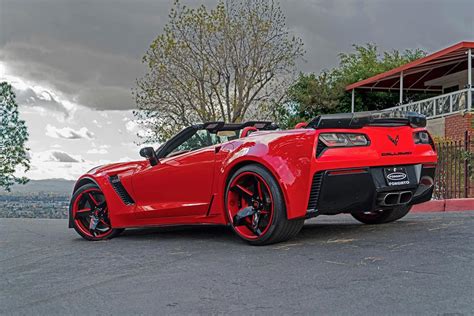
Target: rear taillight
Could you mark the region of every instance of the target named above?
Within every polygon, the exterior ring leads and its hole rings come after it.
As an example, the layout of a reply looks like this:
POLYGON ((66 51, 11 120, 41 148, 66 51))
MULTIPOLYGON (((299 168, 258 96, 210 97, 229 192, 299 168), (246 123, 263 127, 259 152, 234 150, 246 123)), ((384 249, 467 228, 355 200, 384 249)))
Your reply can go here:
POLYGON ((319 140, 323 142, 325 146, 330 147, 347 147, 368 146, 369 144, 369 140, 366 135, 362 134, 352 133, 321 133, 319 136, 319 140))
POLYGON ((434 142, 431 137, 427 131, 418 131, 413 133, 413 139, 415 144, 427 144, 431 146, 434 151, 436 151, 436 148, 434 142))
POLYGON ((316 150, 316 158, 322 156, 324 152, 328 149, 332 148, 351 147, 355 147, 368 146, 370 143, 370 141, 366 135, 358 133, 321 133, 318 138, 316 150))
POLYGON ((415 144, 429 144, 429 142, 430 138, 428 133, 424 131, 421 131, 413 133, 413 137, 415 144))

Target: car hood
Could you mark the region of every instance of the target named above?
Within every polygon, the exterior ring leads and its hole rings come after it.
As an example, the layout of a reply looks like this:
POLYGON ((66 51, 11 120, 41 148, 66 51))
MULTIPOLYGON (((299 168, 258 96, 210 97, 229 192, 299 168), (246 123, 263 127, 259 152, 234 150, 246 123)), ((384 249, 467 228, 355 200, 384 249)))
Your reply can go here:
POLYGON ((88 171, 87 174, 92 175, 98 176, 103 175, 114 175, 126 172, 134 171, 144 167, 149 163, 145 160, 141 161, 136 161, 116 163, 109 164, 98 166, 88 171))

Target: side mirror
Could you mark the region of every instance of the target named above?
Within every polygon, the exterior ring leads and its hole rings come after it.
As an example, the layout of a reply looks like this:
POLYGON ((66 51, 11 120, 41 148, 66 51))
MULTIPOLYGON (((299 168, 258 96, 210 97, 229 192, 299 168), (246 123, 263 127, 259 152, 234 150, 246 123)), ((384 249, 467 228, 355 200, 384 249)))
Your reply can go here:
POLYGON ((151 166, 154 166, 158 164, 158 159, 156 155, 156 153, 153 147, 145 147, 141 149, 139 153, 141 157, 147 158, 149 161, 151 166))

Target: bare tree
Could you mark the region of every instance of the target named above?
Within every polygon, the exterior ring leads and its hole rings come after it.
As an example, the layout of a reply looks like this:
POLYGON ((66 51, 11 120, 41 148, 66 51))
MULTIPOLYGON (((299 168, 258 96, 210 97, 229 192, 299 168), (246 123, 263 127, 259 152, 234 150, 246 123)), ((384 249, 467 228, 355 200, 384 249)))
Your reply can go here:
POLYGON ((229 122, 237 122, 247 118, 261 117, 271 112, 267 107, 282 97, 295 71, 295 63, 304 53, 301 39, 291 36, 285 22, 285 18, 277 2, 270 0, 242 0, 240 1, 219 2, 217 6, 210 10, 203 6, 196 9, 188 8, 176 1, 163 32, 153 41, 143 59, 148 66, 148 73, 136 82, 138 87, 135 91, 137 106, 136 116, 143 124, 153 131, 145 141, 163 140, 185 125, 199 122, 221 120, 229 122))

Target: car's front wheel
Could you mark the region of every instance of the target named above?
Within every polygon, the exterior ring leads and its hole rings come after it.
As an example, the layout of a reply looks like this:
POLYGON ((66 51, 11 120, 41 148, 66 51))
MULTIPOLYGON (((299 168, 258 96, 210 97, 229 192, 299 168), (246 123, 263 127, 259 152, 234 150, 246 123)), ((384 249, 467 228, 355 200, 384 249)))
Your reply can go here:
POLYGON ((87 240, 96 241, 114 237, 120 234, 124 229, 116 229, 112 228, 109 217, 109 210, 104 196, 100 188, 94 184, 87 184, 82 186, 74 193, 70 203, 69 214, 73 227, 80 236, 87 240))
POLYGON ((244 166, 236 171, 229 180, 226 188, 225 199, 227 215, 230 223, 233 229, 238 236, 253 245, 265 245, 285 241, 295 236, 302 229, 305 219, 288 220, 286 214, 286 205, 280 188, 278 183, 270 172, 260 165, 253 164, 244 166))
POLYGON ((358 213, 352 213, 351 215, 357 220, 363 223, 368 224, 379 224, 392 222, 402 218, 407 215, 411 208, 412 207, 408 205, 404 205, 388 209, 370 212, 358 213))

